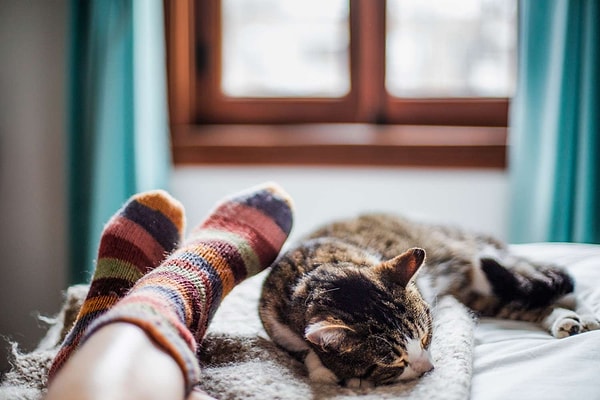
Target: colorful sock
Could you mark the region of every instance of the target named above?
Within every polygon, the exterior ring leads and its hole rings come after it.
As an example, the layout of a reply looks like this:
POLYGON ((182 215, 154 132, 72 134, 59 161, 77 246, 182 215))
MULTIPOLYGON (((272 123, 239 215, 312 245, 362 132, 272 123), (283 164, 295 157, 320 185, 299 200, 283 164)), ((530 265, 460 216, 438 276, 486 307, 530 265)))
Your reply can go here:
POLYGON ((86 334, 86 338, 99 328, 113 322, 130 322, 144 329, 151 338, 174 358, 183 371, 186 381, 186 391, 190 391, 199 380, 199 365, 196 357, 197 345, 203 338, 211 319, 222 300, 237 283, 269 266, 277 256, 291 229, 292 223, 291 201, 286 193, 275 184, 265 184, 223 201, 193 233, 188 240, 158 267, 140 279, 126 296, 107 313, 93 324, 86 334))
POLYGON ((78 345, 85 330, 96 318, 103 314, 128 292, 137 280, 149 271, 158 266, 179 244, 184 227, 184 212, 181 204, 164 191, 158 190, 134 195, 109 221, 104 228, 99 245, 97 263, 87 296, 79 312, 74 325, 65 338, 48 374, 51 380, 78 345))

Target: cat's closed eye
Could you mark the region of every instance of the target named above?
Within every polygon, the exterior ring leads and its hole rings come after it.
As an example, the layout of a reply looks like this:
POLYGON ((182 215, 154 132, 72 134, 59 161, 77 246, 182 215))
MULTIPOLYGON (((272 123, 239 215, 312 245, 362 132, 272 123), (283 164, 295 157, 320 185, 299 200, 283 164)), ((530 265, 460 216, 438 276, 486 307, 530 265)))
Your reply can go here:
POLYGON ((385 384, 389 384, 395 382, 398 377, 402 374, 407 366, 404 362, 402 365, 396 365, 392 367, 381 367, 379 366, 374 369, 369 377, 365 378, 374 382, 378 385, 385 384))
POLYGON ((373 373, 377 367, 377 364, 373 364, 367 368, 363 375, 360 376, 361 379, 366 379, 370 377, 373 373))
POLYGON ((404 367, 408 362, 404 353, 400 352, 397 348, 393 348, 389 356, 389 362, 386 364, 389 365, 404 367))

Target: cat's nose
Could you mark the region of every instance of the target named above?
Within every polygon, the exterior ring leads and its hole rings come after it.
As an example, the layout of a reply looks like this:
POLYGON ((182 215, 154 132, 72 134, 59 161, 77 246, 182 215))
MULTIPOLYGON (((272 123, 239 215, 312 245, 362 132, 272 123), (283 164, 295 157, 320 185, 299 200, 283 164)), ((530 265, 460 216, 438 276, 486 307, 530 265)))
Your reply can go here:
POLYGON ((428 354, 424 357, 422 357, 416 361, 412 363, 412 368, 421 375, 422 375, 433 370, 434 366, 428 354))
POLYGON ((427 373, 435 369, 434 365, 429 361, 423 366, 422 372, 423 370, 423 374, 427 373))

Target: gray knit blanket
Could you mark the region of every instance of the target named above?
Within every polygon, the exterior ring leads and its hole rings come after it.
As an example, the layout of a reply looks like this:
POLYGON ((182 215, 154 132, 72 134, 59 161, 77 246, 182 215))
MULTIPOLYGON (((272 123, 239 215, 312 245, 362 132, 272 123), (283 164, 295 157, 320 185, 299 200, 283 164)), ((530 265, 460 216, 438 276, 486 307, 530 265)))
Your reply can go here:
MULTIPOLYGON (((467 309, 451 297, 440 298, 434 308, 434 332, 431 351, 435 369, 421 379, 407 383, 377 387, 373 389, 352 389, 320 384, 312 384, 308 379, 304 366, 271 342, 261 325, 257 311, 260 288, 266 271, 237 286, 223 302, 212 322, 201 348, 199 357, 203 372, 201 389, 218 399, 349 399, 358 398, 362 400, 385 399, 461 400, 469 398, 472 366, 474 319, 467 309)), ((3 378, 0 388, 0 399, 41 399, 45 391, 47 371, 60 343, 70 327, 87 292, 87 285, 75 285, 67 290, 63 307, 57 317, 51 321, 48 332, 33 352, 25 354, 20 352, 17 345, 13 344, 12 369, 3 378)))

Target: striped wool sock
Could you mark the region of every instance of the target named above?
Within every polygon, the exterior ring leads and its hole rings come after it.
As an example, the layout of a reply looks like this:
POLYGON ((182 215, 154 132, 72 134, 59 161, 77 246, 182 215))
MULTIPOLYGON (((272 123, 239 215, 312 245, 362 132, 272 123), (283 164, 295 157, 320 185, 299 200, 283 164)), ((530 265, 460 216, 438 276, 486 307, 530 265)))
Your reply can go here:
POLYGON ((291 229, 292 223, 291 201, 286 193, 275 184, 265 184, 230 198, 219 204, 203 223, 193 231, 188 240, 157 268, 140 279, 128 294, 106 314, 95 322, 86 335, 87 337, 100 327, 113 322, 130 322, 144 329, 151 338, 174 358, 183 371, 186 381, 186 389, 190 391, 199 378, 199 367, 196 355, 197 345, 203 338, 209 323, 222 300, 237 283, 269 266, 278 254, 291 229))
POLYGON ((53 378, 58 371, 77 347, 84 332, 91 322, 104 313, 129 291, 136 281, 149 271, 158 266, 179 243, 185 225, 183 206, 164 191, 156 190, 135 195, 111 218, 104 228, 99 245, 97 263, 87 296, 79 312, 74 325, 65 338, 54 360, 49 372, 49 379, 53 378))

